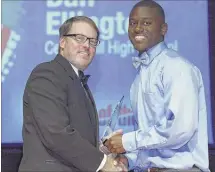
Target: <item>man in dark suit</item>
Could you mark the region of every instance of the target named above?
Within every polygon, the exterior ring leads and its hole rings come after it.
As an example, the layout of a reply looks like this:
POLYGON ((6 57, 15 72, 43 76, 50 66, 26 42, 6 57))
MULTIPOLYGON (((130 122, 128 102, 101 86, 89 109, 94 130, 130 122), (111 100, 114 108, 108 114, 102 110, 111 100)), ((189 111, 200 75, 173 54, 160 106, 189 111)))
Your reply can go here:
POLYGON ((69 19, 60 27, 59 31, 60 35, 59 48, 59 53, 54 60, 38 65, 32 72, 27 82, 23 99, 24 116, 23 127, 23 155, 19 170, 21 172, 37 172, 41 171, 46 172, 64 172, 68 171, 73 172, 82 171, 86 172, 104 171, 118 171, 120 166, 114 165, 115 161, 109 156, 107 156, 98 149, 98 119, 94 101, 86 82, 88 77, 84 76, 83 72, 92 61, 96 51, 96 47, 99 43, 99 30, 93 21, 87 17, 83 16, 78 16, 69 19))

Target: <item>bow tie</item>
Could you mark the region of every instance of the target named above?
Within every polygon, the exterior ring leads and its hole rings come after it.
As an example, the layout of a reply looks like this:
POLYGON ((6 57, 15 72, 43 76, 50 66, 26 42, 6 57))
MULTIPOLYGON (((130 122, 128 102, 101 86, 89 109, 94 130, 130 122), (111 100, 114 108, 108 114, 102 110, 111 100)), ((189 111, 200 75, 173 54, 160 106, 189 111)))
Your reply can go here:
POLYGON ((84 73, 83 72, 79 70, 78 72, 80 81, 81 81, 83 85, 86 85, 88 80, 90 76, 91 75, 84 75, 84 73))
POLYGON ((149 59, 144 56, 140 56, 142 57, 132 57, 133 66, 137 69, 139 68, 141 64, 146 65, 147 65, 147 64, 149 60, 149 59))

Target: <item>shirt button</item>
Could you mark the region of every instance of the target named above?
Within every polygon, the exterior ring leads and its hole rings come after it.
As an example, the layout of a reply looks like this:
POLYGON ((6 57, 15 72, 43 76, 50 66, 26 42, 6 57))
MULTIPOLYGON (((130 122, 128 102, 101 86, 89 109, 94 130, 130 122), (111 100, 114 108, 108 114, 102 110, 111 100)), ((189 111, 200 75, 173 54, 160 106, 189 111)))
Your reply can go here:
POLYGON ((139 167, 135 167, 134 170, 134 172, 141 172, 141 168, 139 167))

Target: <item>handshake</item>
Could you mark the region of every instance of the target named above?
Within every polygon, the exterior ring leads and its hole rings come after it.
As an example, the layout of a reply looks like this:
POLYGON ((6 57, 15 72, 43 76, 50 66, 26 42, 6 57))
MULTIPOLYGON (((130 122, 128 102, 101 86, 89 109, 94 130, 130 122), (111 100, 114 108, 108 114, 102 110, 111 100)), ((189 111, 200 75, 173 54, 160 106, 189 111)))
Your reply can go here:
POLYGON ((105 164, 103 168, 100 170, 103 172, 118 172, 116 171, 127 172, 128 170, 128 162, 127 157, 120 153, 124 153, 125 151, 125 150, 122 145, 122 134, 123 134, 122 130, 117 130, 105 138, 103 138, 103 142, 100 145, 100 151, 107 155, 107 159, 105 164))

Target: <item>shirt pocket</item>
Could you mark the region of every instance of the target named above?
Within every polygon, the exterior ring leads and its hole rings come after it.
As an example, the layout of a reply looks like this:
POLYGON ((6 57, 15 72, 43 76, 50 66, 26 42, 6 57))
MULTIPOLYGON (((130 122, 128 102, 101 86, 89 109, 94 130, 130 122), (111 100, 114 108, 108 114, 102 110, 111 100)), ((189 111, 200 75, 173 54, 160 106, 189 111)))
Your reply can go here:
POLYGON ((147 113, 148 111, 148 118, 152 118, 150 119, 155 122, 152 123, 156 124, 165 114, 164 113, 164 102, 163 98, 158 94, 160 93, 152 92, 143 92, 144 108, 145 106, 147 113))
POLYGON ((158 94, 160 93, 152 92, 143 92, 144 99, 149 106, 154 107, 158 107, 163 106, 164 102, 163 103, 163 98, 158 94))

